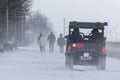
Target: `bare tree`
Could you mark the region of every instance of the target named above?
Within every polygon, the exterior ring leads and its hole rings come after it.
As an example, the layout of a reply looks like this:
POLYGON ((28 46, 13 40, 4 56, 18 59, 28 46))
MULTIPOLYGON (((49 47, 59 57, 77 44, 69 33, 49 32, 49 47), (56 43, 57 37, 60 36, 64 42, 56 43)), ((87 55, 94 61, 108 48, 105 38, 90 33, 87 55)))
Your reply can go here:
POLYGON ((53 24, 52 23, 47 16, 41 13, 39 12, 41 11, 38 11, 34 12, 34 13, 30 15, 31 16, 27 18, 27 24, 28 30, 32 31, 33 32, 33 36, 31 36, 35 38, 33 39, 36 39, 38 37, 39 33, 43 33, 44 35, 48 35, 48 34, 52 29, 53 24))

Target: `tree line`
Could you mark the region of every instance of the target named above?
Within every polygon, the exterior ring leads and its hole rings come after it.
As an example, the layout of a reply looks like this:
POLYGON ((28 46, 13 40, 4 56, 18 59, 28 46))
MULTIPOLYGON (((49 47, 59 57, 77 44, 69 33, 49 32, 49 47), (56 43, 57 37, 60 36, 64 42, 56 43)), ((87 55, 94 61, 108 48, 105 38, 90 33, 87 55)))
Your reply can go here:
POLYGON ((51 31, 53 25, 52 24, 48 17, 40 12, 41 11, 36 11, 33 13, 30 12, 31 7, 32 3, 32 0, 0 0, 0 41, 5 40, 3 41, 12 40, 14 37, 15 43, 25 44, 23 43, 29 42, 30 39, 28 38, 34 39, 32 38, 36 39, 40 32, 45 33, 43 34, 48 34, 49 31, 51 31))
POLYGON ((31 39, 29 39, 25 41, 28 42, 28 40, 31 40, 32 38, 32 41, 36 41, 40 33, 44 34, 46 37, 50 32, 51 31, 52 31, 53 24, 52 23, 46 15, 42 13, 38 10, 36 11, 35 11, 28 15, 30 16, 27 17, 26 24, 26 30, 28 31, 28 35, 25 35, 31 39), (28 36, 29 35, 31 36, 28 36))
POLYGON ((23 38, 24 40, 24 36, 22 36, 22 34, 24 35, 25 31, 21 31, 25 29, 22 28, 25 28, 25 16, 29 14, 29 12, 32 2, 32 0, 0 0, 0 35, 1 39, 2 39, 6 40, 7 30, 7 17, 8 19, 8 39, 10 40, 14 37, 16 41, 17 42, 21 42, 22 40, 23 38))

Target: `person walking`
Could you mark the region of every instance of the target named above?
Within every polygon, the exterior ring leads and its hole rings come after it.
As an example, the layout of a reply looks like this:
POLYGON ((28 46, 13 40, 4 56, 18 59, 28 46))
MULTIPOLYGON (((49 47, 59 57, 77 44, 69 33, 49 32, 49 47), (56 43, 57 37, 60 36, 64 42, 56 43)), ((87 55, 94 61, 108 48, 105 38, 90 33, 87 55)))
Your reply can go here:
POLYGON ((61 33, 59 37, 57 40, 57 45, 58 45, 60 49, 60 53, 63 53, 65 44, 65 40, 63 36, 62 35, 61 33))
POLYGON ((47 41, 47 39, 41 32, 38 38, 38 41, 37 41, 40 47, 40 52, 45 52, 45 48, 47 41))
POLYGON ((49 52, 53 52, 54 48, 54 44, 56 40, 56 38, 54 34, 53 33, 52 31, 48 36, 47 40, 49 41, 49 52))

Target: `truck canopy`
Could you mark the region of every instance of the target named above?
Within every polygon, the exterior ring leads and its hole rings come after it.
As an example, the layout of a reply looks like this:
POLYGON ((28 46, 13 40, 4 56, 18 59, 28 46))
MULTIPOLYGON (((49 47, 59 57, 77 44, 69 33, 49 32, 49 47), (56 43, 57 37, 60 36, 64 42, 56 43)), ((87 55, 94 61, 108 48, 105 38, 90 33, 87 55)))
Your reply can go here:
POLYGON ((70 22, 69 27, 70 28, 74 28, 72 29, 76 28, 80 28, 93 29, 93 28, 98 29, 104 29, 104 23, 96 22, 97 23, 89 22, 79 22, 73 21, 75 22, 70 22))

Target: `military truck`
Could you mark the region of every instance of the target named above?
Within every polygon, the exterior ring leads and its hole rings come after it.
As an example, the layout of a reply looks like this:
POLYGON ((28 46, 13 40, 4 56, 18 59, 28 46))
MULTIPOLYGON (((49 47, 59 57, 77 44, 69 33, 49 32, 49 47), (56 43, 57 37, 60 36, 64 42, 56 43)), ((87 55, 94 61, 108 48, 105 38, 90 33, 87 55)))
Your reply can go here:
POLYGON ((73 69, 74 65, 79 65, 92 66, 96 66, 97 69, 101 70, 105 70, 106 60, 106 49, 105 45, 106 41, 106 37, 104 35, 104 26, 108 25, 106 24, 108 23, 92 22, 78 22, 74 21, 69 23, 69 34, 70 35, 66 36, 67 42, 65 56, 66 61, 64 62, 66 62, 66 66, 71 69, 73 69))

